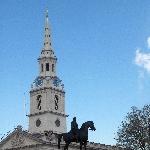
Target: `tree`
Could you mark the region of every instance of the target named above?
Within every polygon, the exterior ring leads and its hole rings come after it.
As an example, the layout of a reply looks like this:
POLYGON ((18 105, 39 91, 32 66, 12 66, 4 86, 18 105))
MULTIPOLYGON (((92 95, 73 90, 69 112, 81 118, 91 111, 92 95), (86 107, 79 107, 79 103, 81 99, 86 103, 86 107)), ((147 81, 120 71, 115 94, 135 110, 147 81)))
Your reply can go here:
POLYGON ((150 150, 150 105, 145 105, 141 110, 136 107, 132 107, 131 109, 132 111, 128 113, 125 119, 125 121, 122 121, 121 125, 118 130, 117 134, 117 138, 115 138, 117 141, 117 145, 128 150, 150 150))

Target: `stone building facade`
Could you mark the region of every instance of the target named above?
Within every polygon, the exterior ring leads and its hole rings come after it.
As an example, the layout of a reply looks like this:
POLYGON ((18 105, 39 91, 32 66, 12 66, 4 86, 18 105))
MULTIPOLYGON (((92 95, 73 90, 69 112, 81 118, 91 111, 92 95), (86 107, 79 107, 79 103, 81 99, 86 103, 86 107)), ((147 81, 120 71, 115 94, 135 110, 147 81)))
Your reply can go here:
MULTIPOLYGON (((38 59, 39 69, 39 74, 32 84, 30 92, 30 114, 28 115, 29 119, 29 129, 26 131, 22 130, 21 125, 14 129, 14 131, 8 134, 5 138, 1 140, 0 145, 0 150, 54 150, 58 149, 57 142, 57 134, 64 133, 67 131, 66 122, 66 118, 67 116, 65 112, 65 95, 64 86, 61 80, 57 76, 56 71, 57 59, 54 52, 51 41, 51 34, 49 24, 48 15, 48 11, 46 11, 45 21, 44 34, 44 43, 43 48, 40 55, 38 59)), ((101 144, 88 142, 87 149, 96 150, 120 150, 116 146, 112 146, 101 144)), ((78 143, 73 143, 69 145, 69 150, 75 150, 80 149, 78 143)), ((63 140, 61 144, 61 150, 64 146, 63 140)))
MULTIPOLYGON (((33 133, 35 134, 28 132, 30 131, 23 131, 20 125, 16 129, 3 140, 1 141, 0 146, 0 150, 58 150, 57 137, 57 135, 49 133, 51 134, 49 136, 45 136, 45 134, 39 133, 33 133)), ((91 142, 88 142, 87 145, 87 150, 121 150, 121 149, 115 146, 108 145, 91 142)), ((79 150, 80 148, 79 144, 77 143, 71 143, 69 146, 69 150, 79 150)), ((60 150, 63 150, 64 146, 65 143, 63 142, 62 141, 60 150)))

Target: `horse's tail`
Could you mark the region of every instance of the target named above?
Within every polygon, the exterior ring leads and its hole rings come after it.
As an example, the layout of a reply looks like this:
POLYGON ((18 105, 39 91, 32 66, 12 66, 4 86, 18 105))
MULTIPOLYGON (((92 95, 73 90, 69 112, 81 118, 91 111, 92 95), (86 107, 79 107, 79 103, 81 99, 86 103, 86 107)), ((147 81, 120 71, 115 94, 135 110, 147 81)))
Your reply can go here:
POLYGON ((58 134, 58 149, 60 149, 60 145, 61 139, 63 135, 64 134, 58 134))

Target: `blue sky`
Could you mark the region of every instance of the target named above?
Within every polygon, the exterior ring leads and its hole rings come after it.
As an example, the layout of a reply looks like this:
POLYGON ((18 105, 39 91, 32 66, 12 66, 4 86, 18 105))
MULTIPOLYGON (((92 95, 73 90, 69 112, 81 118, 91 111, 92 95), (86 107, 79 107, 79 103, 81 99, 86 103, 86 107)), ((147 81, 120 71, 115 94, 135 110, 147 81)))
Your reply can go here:
POLYGON ((66 113, 70 115, 67 120, 68 131, 70 128, 70 122, 75 115, 80 126, 84 122, 88 120, 93 120, 97 129, 94 133, 90 131, 89 140, 92 141, 105 144, 115 144, 114 138, 119 125, 129 111, 132 106, 142 107, 146 104, 150 104, 150 53, 149 43, 150 29, 150 0, 143 1, 139 0, 131 1, 121 0, 60 0, 9 0, 2 0, 0 3, 0 63, 1 67, 0 72, 0 103, 0 117, 1 121, 0 128, 0 134, 3 134, 20 124, 26 129, 28 128, 28 118, 24 115, 29 112, 29 96, 30 86, 38 74, 38 65, 37 60, 43 45, 44 12, 47 7, 49 11, 49 17, 51 25, 53 46, 58 59, 57 70, 57 74, 62 80, 65 86, 66 96, 66 113), (26 102, 26 111, 24 108, 24 102, 26 102))

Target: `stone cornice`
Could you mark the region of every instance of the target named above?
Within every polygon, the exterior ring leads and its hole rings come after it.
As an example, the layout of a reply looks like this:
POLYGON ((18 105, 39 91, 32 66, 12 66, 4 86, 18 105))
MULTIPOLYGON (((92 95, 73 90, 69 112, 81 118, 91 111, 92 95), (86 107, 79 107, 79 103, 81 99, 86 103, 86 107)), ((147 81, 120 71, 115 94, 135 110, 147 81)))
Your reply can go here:
POLYGON ((51 59, 57 61, 57 58, 55 57, 47 56, 43 56, 45 57, 40 57, 36 60, 40 61, 42 59, 46 59, 44 60, 48 59, 51 59))
POLYGON ((43 90, 49 89, 54 90, 58 92, 63 92, 61 93, 65 94, 65 91, 55 88, 51 87, 38 87, 40 88, 32 89, 31 89, 30 93, 31 93, 43 90))
POLYGON ((29 148, 33 148, 47 145, 52 146, 52 144, 51 143, 47 144, 45 143, 43 144, 35 144, 22 146, 18 147, 10 148, 4 149, 7 150, 16 150, 25 149, 25 150, 29 148))
POLYGON ((70 116, 68 115, 66 115, 61 113, 50 111, 42 111, 44 112, 40 112, 32 114, 27 115, 28 117, 37 116, 35 115, 40 115, 48 113, 50 113, 61 116, 66 117, 70 116))
MULTIPOLYGON (((19 147, 13 148, 8 148, 4 150, 17 150, 26 149, 24 150, 31 148, 37 148, 42 149, 43 145, 45 150, 45 148, 50 148, 57 149, 57 145, 59 144, 55 143, 42 143, 44 144, 40 143, 42 144, 37 144, 27 145, 19 147)), ((124 150, 124 149, 114 146, 110 146, 103 144, 95 143, 91 144, 91 142, 87 145, 87 149, 92 150, 124 150)), ((68 146, 71 148, 76 149, 80 149, 80 145, 76 143, 72 143, 68 146)), ((65 146, 64 142, 62 145, 61 143, 61 147, 64 147, 65 146)))

